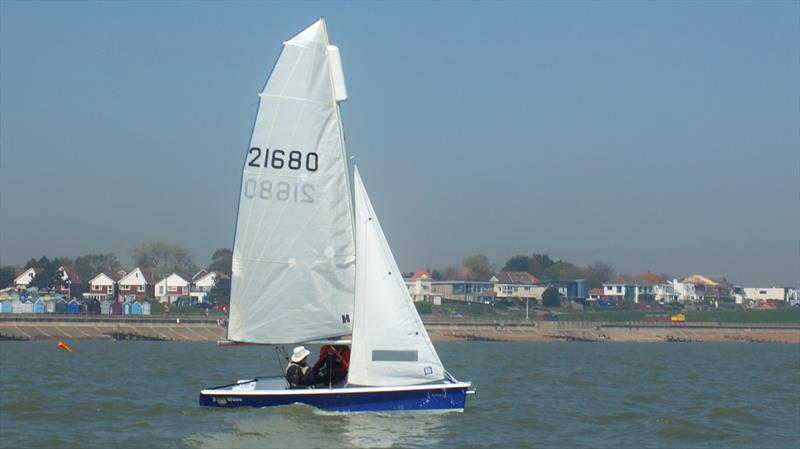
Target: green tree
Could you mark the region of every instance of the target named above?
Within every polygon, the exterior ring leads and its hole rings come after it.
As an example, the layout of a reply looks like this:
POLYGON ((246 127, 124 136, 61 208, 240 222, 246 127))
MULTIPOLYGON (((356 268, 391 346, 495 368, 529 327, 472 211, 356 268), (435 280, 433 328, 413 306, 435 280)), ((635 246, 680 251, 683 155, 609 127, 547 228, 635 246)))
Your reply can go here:
POLYGON ((149 241, 139 243, 132 246, 130 250, 131 255, 137 265, 141 267, 149 267, 153 268, 155 276, 160 279, 168 275, 173 272, 186 273, 192 273, 196 272, 196 266, 193 257, 188 249, 179 244, 172 244, 161 241, 149 241))
POLYGON ((443 280, 443 276, 442 273, 437 269, 435 269, 431 271, 431 277, 433 281, 438 281, 443 280))
POLYGON ((217 280, 213 288, 208 293, 205 300, 210 303, 215 304, 230 304, 231 283, 229 278, 222 278, 217 280))
POLYGON ((544 307, 560 307, 560 296, 557 288, 553 287, 548 287, 542 294, 542 303, 544 307))
POLYGON ((503 267, 503 271, 528 272, 531 270, 530 263, 530 257, 523 255, 517 255, 510 258, 503 267))
POLYGON ((583 268, 568 262, 559 261, 549 267, 545 270, 547 279, 568 280, 581 279, 586 277, 586 273, 583 268))
POLYGON ((528 272, 539 278, 544 278, 548 276, 547 269, 556 263, 546 254, 533 254, 529 260, 529 268, 528 272))
POLYGON ((462 266, 470 271, 473 276, 480 280, 487 280, 492 276, 494 269, 486 256, 482 255, 473 255, 466 257, 463 261, 462 266))
POLYGON ((213 254, 211 258, 211 262, 209 266, 209 271, 216 271, 224 273, 229 276, 231 276, 232 270, 232 250, 225 248, 223 249, 217 249, 213 254))
POLYGON ((110 274, 120 269, 121 265, 114 253, 108 253, 106 254, 90 254, 77 257, 74 262, 74 267, 76 272, 80 278, 81 282, 86 283, 99 273, 103 272, 110 274))
POLYGON ((51 289, 61 282, 61 275, 58 269, 60 265, 57 259, 51 261, 45 256, 43 256, 37 260, 33 266, 37 271, 35 276, 29 285, 29 286, 44 289, 51 289))
POLYGON ((15 278, 16 267, 12 266, 4 266, 0 268, 0 288, 5 288, 13 285, 13 282, 15 278))

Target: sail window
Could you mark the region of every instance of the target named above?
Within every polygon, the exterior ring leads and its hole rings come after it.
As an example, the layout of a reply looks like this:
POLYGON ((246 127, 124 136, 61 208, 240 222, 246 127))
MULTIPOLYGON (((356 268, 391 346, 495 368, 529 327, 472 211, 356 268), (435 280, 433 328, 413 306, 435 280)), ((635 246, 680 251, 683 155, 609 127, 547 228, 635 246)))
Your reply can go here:
POLYGON ((398 351, 400 350, 372 350, 372 362, 418 362, 418 351, 414 350, 398 351))

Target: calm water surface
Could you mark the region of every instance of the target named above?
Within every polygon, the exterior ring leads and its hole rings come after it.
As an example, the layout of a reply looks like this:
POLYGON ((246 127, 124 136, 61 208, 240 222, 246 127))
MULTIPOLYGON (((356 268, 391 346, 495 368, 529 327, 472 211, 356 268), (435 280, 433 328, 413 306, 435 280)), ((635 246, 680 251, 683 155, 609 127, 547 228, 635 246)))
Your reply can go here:
POLYGON ((466 448, 493 447, 523 448, 586 447, 613 448, 800 448, 800 345, 770 344, 632 344, 448 342, 436 345, 447 368, 458 378, 474 381, 479 393, 469 398, 465 413, 425 414, 325 414, 304 406, 263 409, 220 410, 197 407, 198 390, 237 379, 280 372, 273 350, 261 347, 219 347, 212 343, 72 341, 74 354, 64 353, 52 342, 0 342, 0 447, 69 448, 245 448, 290 447, 466 448))

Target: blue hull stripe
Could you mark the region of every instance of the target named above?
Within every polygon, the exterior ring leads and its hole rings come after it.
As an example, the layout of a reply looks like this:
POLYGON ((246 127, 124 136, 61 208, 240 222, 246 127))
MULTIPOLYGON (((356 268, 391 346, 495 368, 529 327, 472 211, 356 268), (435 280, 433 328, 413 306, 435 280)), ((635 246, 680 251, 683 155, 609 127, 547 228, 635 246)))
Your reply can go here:
POLYGON ((326 411, 349 412, 380 411, 452 410, 463 410, 465 405, 467 390, 467 386, 463 388, 436 388, 406 391, 352 392, 342 389, 342 393, 326 394, 292 394, 290 389, 286 394, 253 394, 241 395, 233 391, 222 394, 200 394, 199 401, 200 406, 225 407, 267 407, 293 404, 298 403, 310 405, 326 411))

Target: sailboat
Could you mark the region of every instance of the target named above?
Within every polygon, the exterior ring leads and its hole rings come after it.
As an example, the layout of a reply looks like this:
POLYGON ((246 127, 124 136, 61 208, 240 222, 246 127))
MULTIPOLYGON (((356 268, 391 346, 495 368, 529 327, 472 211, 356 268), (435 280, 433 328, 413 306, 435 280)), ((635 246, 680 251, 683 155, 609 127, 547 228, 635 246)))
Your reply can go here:
POLYGON ((287 41, 260 97, 259 107, 243 171, 234 243, 228 341, 237 344, 289 345, 334 343, 352 345, 346 382, 316 388, 290 389, 284 377, 258 377, 200 391, 200 406, 229 407, 266 407, 302 403, 328 411, 347 412, 431 410, 464 410, 467 395, 474 393, 471 383, 458 381, 444 368, 411 299, 371 203, 359 170, 354 168, 352 190, 339 106, 348 97, 338 48, 329 44, 325 20, 321 19, 287 41))

